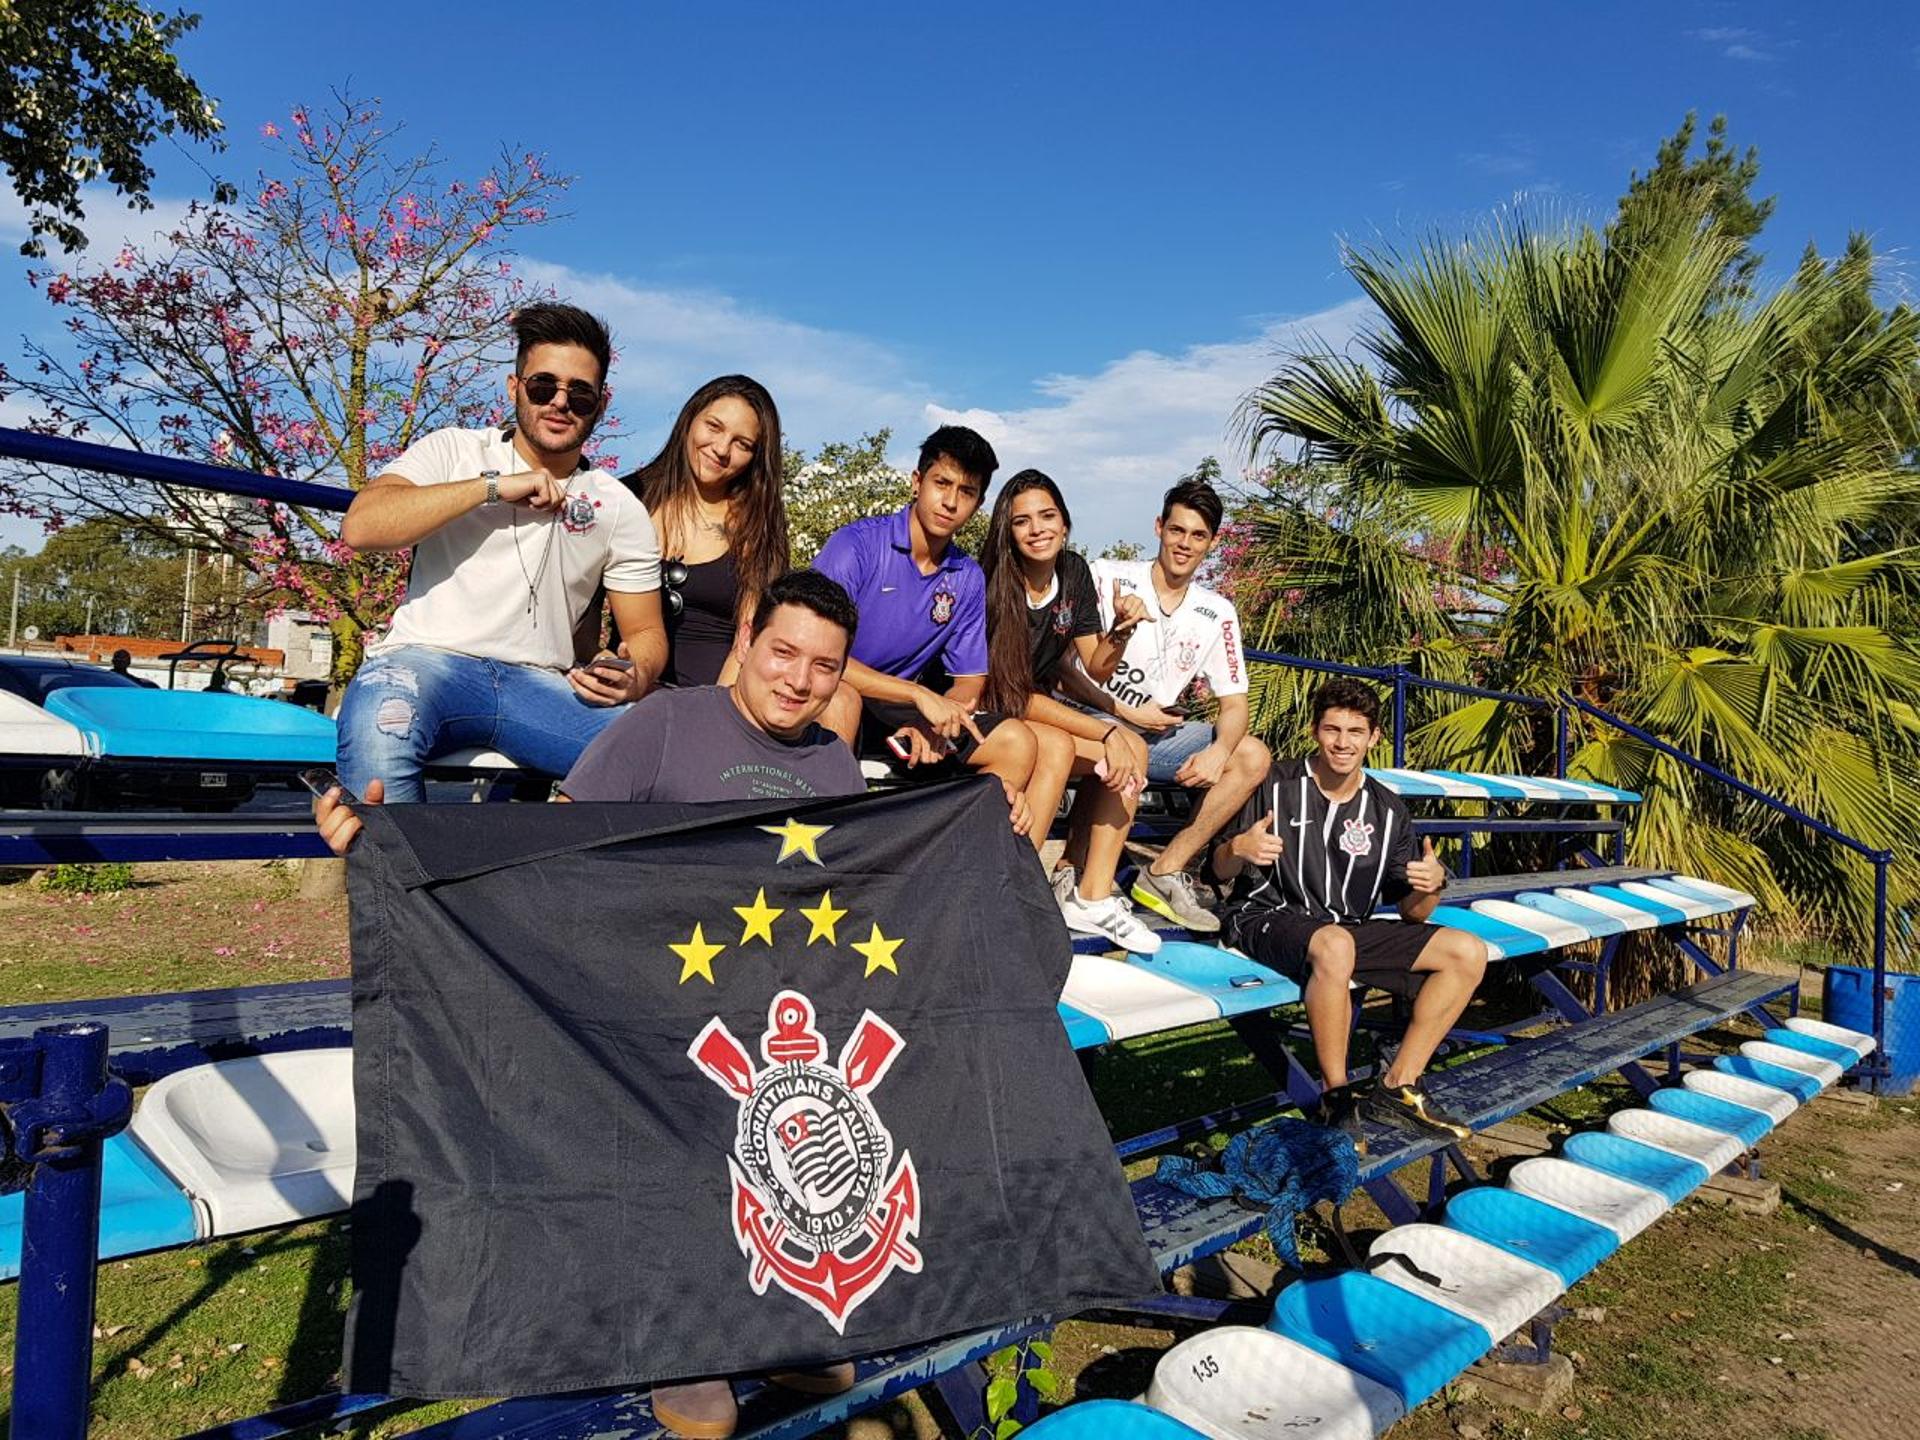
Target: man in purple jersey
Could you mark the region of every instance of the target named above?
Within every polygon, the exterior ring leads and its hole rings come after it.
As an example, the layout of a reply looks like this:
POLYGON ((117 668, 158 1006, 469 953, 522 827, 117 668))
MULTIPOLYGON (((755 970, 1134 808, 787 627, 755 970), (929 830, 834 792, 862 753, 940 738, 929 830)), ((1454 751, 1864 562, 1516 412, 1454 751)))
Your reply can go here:
POLYGON ((1428 924, 1448 880, 1429 839, 1416 853, 1407 806, 1364 770, 1366 755, 1380 737, 1378 696, 1362 682, 1340 677, 1323 684, 1312 697, 1314 752, 1306 758, 1277 762, 1242 810, 1236 833, 1213 848, 1213 876, 1234 886, 1222 918, 1229 943, 1302 985, 1313 1042, 1326 1087, 1321 1118, 1360 1140, 1359 1114, 1464 1139, 1471 1127, 1436 1107, 1418 1083, 1433 1053, 1466 1007, 1484 974, 1489 955, 1485 943, 1467 932, 1428 924), (1371 1088, 1349 1085, 1346 1066, 1352 1020, 1350 986, 1354 982, 1412 1000, 1412 1018, 1392 1063, 1371 1088), (1398 920, 1373 918, 1387 904, 1398 908, 1398 920))
POLYGON ((988 441, 967 427, 942 426, 925 440, 911 482, 911 503, 895 514, 855 521, 835 532, 813 562, 817 570, 844 585, 860 611, 861 623, 843 684, 824 722, 865 755, 891 755, 909 766, 958 765, 994 774, 1013 790, 1025 791, 1038 745, 1025 721, 977 710, 988 669, 984 576, 975 560, 953 544, 953 536, 978 510, 998 461, 988 441))

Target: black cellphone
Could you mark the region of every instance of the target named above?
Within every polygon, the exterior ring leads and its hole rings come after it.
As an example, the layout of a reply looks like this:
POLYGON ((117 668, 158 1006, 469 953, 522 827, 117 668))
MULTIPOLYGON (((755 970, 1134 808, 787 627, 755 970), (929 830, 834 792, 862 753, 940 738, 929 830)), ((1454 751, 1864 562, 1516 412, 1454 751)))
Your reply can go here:
POLYGON ((316 797, 323 798, 334 789, 340 790, 343 803, 354 805, 361 803, 361 798, 345 787, 333 770, 317 767, 299 771, 299 779, 316 797))

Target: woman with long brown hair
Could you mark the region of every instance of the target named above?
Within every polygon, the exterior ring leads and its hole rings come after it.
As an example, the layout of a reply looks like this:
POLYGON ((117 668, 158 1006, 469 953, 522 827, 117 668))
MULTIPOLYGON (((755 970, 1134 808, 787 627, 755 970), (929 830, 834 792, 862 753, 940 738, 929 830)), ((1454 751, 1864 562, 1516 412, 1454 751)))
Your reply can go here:
POLYGON ((765 387, 745 375, 725 375, 705 383, 688 398, 658 455, 622 480, 643 502, 660 537, 670 654, 663 682, 684 686, 724 683, 732 679, 731 652, 739 619, 749 615, 766 586, 790 567, 788 528, 782 493, 782 439, 777 408, 765 387))
POLYGON ((1065 666, 1081 665, 1098 683, 1111 674, 1145 608, 1136 600, 1119 611, 1112 631, 1102 634, 1100 610, 1088 564, 1067 547, 1071 517, 1055 481, 1031 468, 1011 477, 997 498, 980 558, 986 581, 989 663, 983 705, 990 711, 1026 719, 1038 742, 1038 755, 1026 792, 1039 844, 1072 776, 1099 787, 1090 800, 1091 825, 1083 874, 1065 866, 1054 877, 1055 894, 1070 931, 1104 936, 1130 952, 1151 954, 1160 947, 1157 935, 1133 915, 1125 899, 1114 893, 1115 874, 1145 777, 1146 745, 1135 732, 1109 718, 1053 699, 1056 675, 1065 666))

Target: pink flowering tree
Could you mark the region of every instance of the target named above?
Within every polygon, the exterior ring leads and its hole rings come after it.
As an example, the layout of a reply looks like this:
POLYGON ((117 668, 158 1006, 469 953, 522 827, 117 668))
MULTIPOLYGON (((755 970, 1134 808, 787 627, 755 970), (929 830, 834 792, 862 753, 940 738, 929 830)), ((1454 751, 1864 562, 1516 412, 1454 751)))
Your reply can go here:
MULTIPOLYGON (((278 476, 359 488, 416 439, 441 426, 487 424, 505 401, 499 375, 511 356, 507 318, 528 296, 507 259, 515 233, 544 222, 568 181, 546 173, 538 156, 507 151, 478 178, 448 179, 435 151, 409 152, 376 107, 339 95, 323 112, 296 107, 285 124, 261 127, 278 160, 235 208, 193 207, 178 228, 150 247, 128 246, 110 260, 33 272, 28 278, 65 321, 58 344, 24 343, 24 363, 0 369, 0 393, 30 402, 34 429, 278 476)), ((256 578, 251 594, 265 607, 306 609, 332 626, 337 679, 357 667, 364 633, 383 624, 403 593, 405 556, 357 556, 338 541, 338 516, 90 474, 16 465, 0 474, 0 508, 39 517, 52 528, 81 515, 109 515, 210 554, 233 556, 256 578)))

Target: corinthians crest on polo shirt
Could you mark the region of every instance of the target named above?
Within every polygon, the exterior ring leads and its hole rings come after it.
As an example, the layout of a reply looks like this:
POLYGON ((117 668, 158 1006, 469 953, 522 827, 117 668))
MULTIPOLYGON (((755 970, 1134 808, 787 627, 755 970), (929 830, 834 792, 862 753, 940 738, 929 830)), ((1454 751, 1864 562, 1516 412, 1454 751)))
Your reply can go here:
POLYGON ((827 1048, 807 996, 785 989, 770 1002, 767 1031, 758 1044, 767 1068, 755 1068, 744 1047, 715 1016, 687 1050, 693 1062, 739 1102, 738 1127, 730 1167, 734 1235, 749 1264, 749 1285, 758 1296, 774 1282, 821 1314, 841 1334, 849 1315, 896 1270, 919 1273, 922 1259, 911 1243, 919 1230, 919 1188, 910 1153, 894 1158, 894 1142, 868 1098, 906 1044, 900 1034, 871 1011, 865 1012, 834 1064, 823 1063, 827 1048))
POLYGON ((943 625, 949 623, 953 616, 958 598, 951 589, 943 587, 933 595, 929 613, 929 617, 934 624, 943 625))

